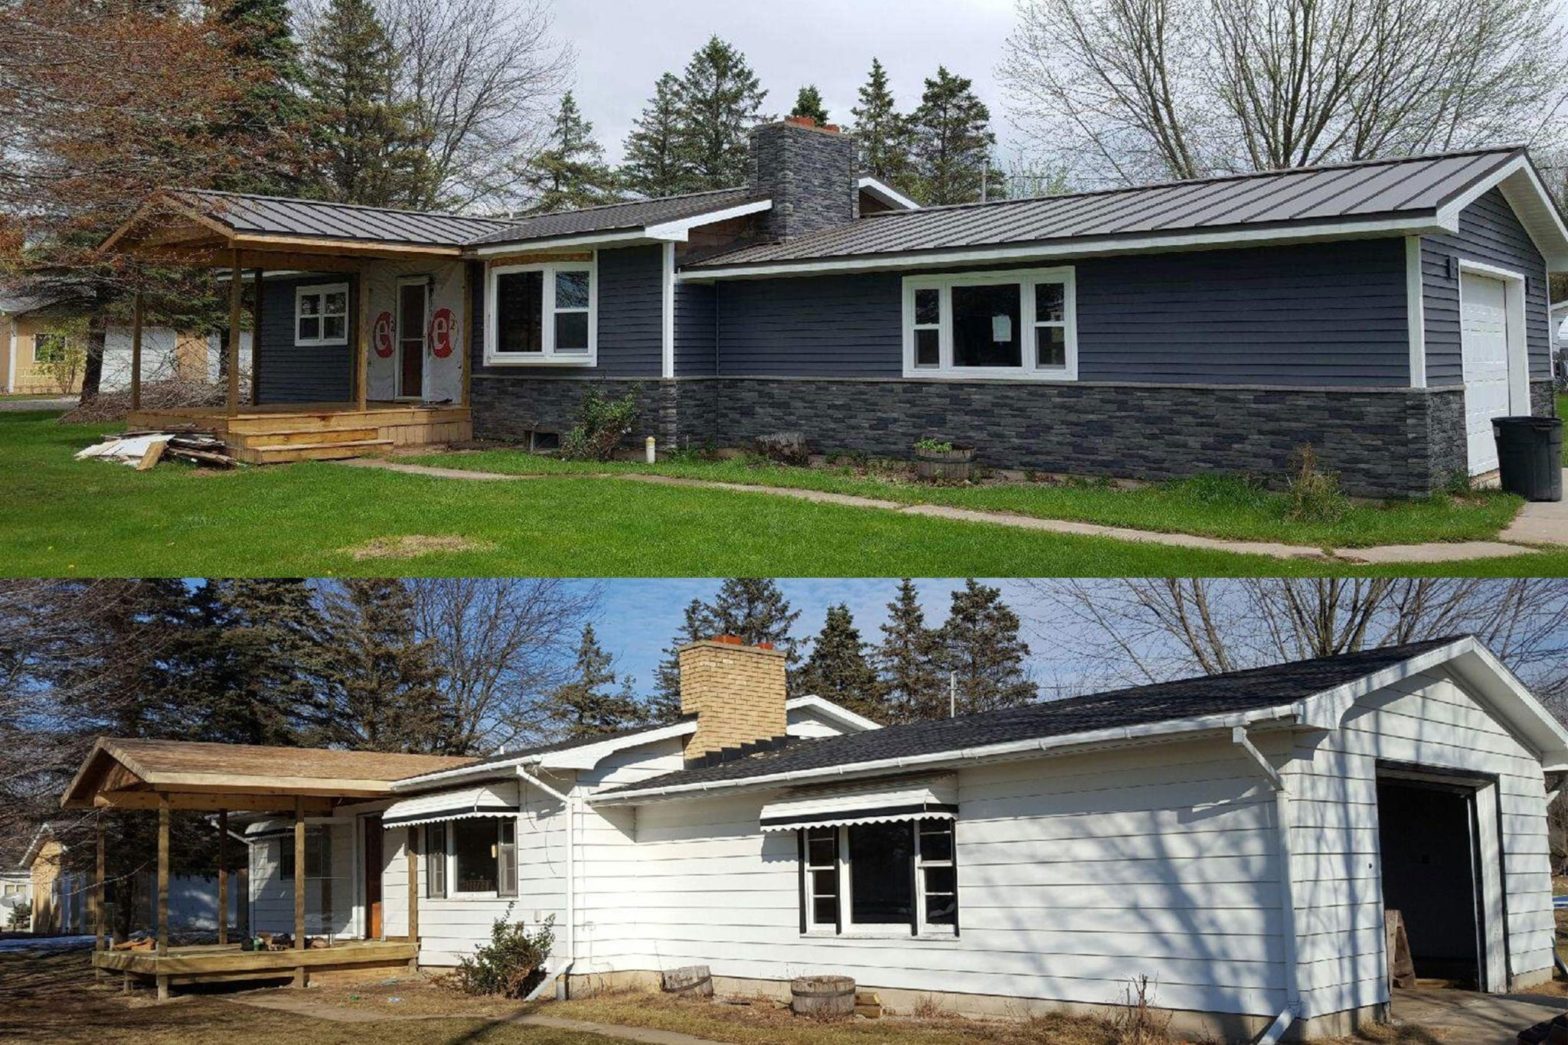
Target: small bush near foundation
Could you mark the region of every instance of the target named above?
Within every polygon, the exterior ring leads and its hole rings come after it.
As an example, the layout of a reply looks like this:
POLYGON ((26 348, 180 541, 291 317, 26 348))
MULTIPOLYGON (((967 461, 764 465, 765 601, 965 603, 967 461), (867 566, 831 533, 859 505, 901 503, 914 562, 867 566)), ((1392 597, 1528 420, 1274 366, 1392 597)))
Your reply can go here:
POLYGON ((611 459, 624 437, 632 431, 639 412, 635 392, 618 399, 607 398, 596 391, 590 391, 581 401, 577 423, 561 439, 561 456, 569 459, 606 461, 611 459))
POLYGON ((1292 474, 1288 483, 1288 517, 1294 520, 1312 522, 1333 522, 1343 517, 1349 509, 1349 503, 1340 489, 1337 473, 1320 470, 1315 451, 1310 444, 1302 444, 1292 456, 1292 474))
POLYGON ((1161 1045, 1170 1041, 1169 1033, 1170 1015, 1153 1008, 1154 985, 1146 974, 1128 982, 1124 990, 1123 1000, 1111 1021, 1116 1033, 1116 1040, 1124 1045, 1161 1045))
POLYGON ((508 921, 514 904, 509 904, 504 914, 493 922, 490 942, 477 948, 474 956, 462 958, 454 976, 457 985, 466 993, 478 995, 498 995, 511 998, 522 998, 539 983, 544 975, 544 965, 554 941, 553 927, 554 915, 548 918, 531 934, 524 923, 508 921))

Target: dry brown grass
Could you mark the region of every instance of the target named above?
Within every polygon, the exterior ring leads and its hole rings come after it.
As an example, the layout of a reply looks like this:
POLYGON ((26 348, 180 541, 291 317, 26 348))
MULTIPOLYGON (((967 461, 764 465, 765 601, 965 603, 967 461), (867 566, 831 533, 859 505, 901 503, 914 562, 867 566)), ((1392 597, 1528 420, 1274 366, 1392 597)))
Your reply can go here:
MULTIPOLYGON (((206 382, 171 378, 143 382, 141 393, 141 410, 158 410, 202 406, 221 406, 225 402, 226 386, 206 382)), ((104 423, 125 420, 131 408, 130 390, 103 392, 89 402, 80 404, 57 419, 61 424, 104 423)), ((242 374, 242 388, 248 386, 248 375, 242 374)))
POLYGON ((343 550, 357 561, 382 558, 389 559, 411 559, 431 554, 494 550, 495 545, 489 542, 472 539, 456 535, 429 535, 416 534, 380 538, 343 550))

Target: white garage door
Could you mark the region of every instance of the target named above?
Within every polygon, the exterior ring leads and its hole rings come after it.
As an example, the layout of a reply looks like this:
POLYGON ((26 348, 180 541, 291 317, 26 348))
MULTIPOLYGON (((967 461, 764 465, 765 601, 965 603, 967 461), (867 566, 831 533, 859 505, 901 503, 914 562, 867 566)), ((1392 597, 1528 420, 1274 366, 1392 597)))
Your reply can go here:
POLYGON ((1503 281, 1466 272, 1461 279, 1462 307, 1462 347, 1469 471, 1472 476, 1497 469, 1498 461, 1491 420, 1510 413, 1507 288, 1503 281))

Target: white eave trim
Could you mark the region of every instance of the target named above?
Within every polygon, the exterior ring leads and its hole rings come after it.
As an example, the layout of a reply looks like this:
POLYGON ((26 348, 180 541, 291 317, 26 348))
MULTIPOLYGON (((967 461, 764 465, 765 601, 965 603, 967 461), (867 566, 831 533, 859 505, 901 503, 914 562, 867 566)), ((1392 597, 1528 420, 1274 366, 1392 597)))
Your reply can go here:
POLYGON ((1568 227, 1526 154, 1520 154, 1443 205, 1437 212, 1438 221, 1451 231, 1457 231, 1460 212, 1494 188, 1499 188, 1542 254, 1549 272, 1568 272, 1568 227))
POLYGON ((482 258, 523 253, 546 253, 584 247, 595 248, 646 244, 652 241, 642 229, 608 233, 588 234, 576 236, 510 241, 469 248, 472 256, 482 258))
POLYGON ((632 734, 593 741, 560 750, 541 752, 521 752, 515 756, 401 779, 393 782, 390 789, 395 793, 423 790, 463 779, 514 775, 519 766, 533 766, 545 769, 590 769, 609 754, 647 744, 695 733, 697 723, 693 718, 632 734))
POLYGON ((813 694, 809 694, 786 700, 786 710, 812 709, 837 722, 858 731, 881 729, 882 725, 841 705, 813 694))
POLYGON ((916 201, 901 193, 885 182, 872 176, 862 176, 857 181, 857 189, 870 195, 887 205, 902 210, 917 210, 921 207, 916 201))
POLYGON ((685 242, 691 229, 769 210, 773 207, 771 199, 763 199, 697 215, 645 227, 644 234, 653 239, 685 242))
POLYGON ((930 269, 961 265, 1019 261, 1050 261, 1084 256, 1111 255, 1233 246, 1262 246, 1358 238, 1441 234, 1457 231, 1457 224, 1451 227, 1440 223, 1433 214, 1295 227, 1274 226, 1266 228, 1144 236, 1134 238, 1094 237, 1059 242, 900 253, 688 269, 677 275, 680 280, 692 282, 858 271, 930 269))

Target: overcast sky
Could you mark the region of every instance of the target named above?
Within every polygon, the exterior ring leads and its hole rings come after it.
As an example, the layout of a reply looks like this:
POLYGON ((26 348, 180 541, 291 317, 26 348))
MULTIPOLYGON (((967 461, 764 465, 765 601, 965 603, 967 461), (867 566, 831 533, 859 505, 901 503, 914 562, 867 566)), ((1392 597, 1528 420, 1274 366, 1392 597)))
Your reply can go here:
POLYGON ((691 54, 715 33, 744 52, 768 93, 764 111, 774 115, 787 113, 801 84, 816 83, 832 120, 847 123, 874 56, 888 69, 897 104, 904 112, 917 105, 924 81, 943 63, 954 73, 972 79, 977 93, 990 108, 1002 155, 1009 154, 1006 115, 993 73, 1013 21, 1013 0, 640 0, 555 0, 555 35, 577 49, 575 95, 611 162, 620 162, 624 140, 663 71, 680 75, 691 54))

